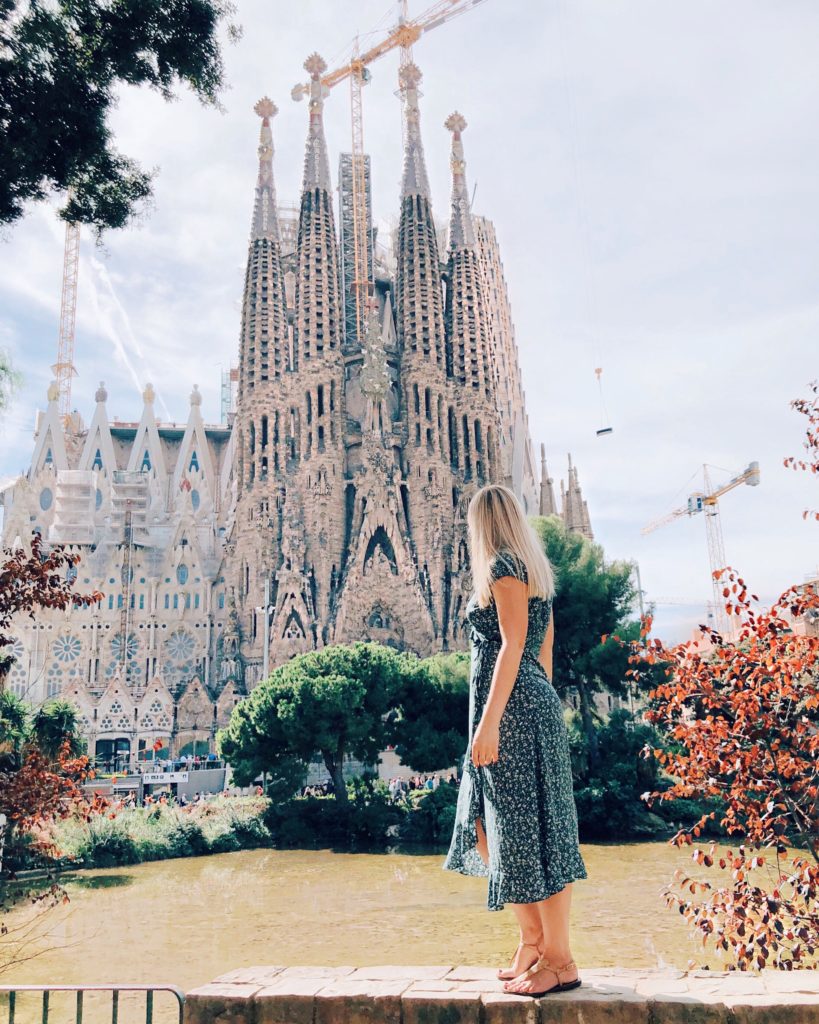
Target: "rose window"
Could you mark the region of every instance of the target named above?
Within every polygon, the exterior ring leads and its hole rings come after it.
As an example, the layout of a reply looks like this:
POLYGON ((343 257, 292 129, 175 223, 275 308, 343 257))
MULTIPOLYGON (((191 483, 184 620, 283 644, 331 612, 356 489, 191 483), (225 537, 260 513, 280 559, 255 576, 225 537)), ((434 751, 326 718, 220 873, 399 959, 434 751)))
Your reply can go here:
POLYGON ((194 638, 189 632, 183 629, 177 629, 171 634, 166 642, 166 650, 169 658, 178 662, 187 660, 193 655, 195 647, 194 638))
POLYGON ((137 637, 132 633, 128 633, 125 642, 123 651, 123 641, 122 634, 118 633, 111 638, 111 650, 116 660, 121 660, 123 655, 128 659, 132 659, 137 655, 139 644, 137 637))

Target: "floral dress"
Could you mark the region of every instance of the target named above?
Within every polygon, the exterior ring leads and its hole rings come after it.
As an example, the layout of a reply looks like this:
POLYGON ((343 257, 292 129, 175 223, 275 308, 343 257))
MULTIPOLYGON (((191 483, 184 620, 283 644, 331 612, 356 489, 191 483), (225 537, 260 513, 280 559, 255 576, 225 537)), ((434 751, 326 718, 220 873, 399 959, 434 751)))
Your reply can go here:
MULTIPOLYGON (((543 900, 559 892, 569 882, 588 877, 579 847, 568 738, 561 701, 538 659, 551 614, 552 600, 528 599, 528 629, 518 675, 500 722, 498 761, 477 768, 471 761, 471 743, 485 706, 502 640, 494 600, 485 608, 479 607, 474 594, 465 609, 472 640, 469 700, 469 739, 459 791, 453 834, 443 868, 468 875, 489 877, 487 909, 502 910, 506 902, 527 903, 543 900), (478 851, 475 821, 480 816, 487 838, 489 862, 486 866, 478 851)), ((499 554, 490 567, 492 581, 508 576, 527 582, 526 569, 513 555, 499 554)))

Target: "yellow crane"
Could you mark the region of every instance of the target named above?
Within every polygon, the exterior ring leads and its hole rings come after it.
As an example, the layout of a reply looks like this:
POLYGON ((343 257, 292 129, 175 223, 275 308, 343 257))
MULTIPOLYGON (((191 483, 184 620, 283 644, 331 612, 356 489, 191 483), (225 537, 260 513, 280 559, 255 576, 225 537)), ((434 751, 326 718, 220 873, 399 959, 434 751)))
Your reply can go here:
MULTIPOLYGON (((80 224, 73 222, 66 222, 63 272, 57 360, 52 368, 59 391, 59 410, 65 430, 70 427, 71 405, 71 384, 76 372, 73 362, 80 244, 80 224)), ((70 189, 68 195, 70 200, 72 193, 70 189)))
MULTIPOLYGON (((343 81, 350 80, 352 153, 353 270, 352 288, 356 303, 356 320, 360 342, 371 288, 369 263, 362 99, 362 86, 370 80, 369 65, 397 47, 401 47, 401 64, 406 64, 411 58, 411 49, 421 36, 486 1, 484 0, 439 0, 417 17, 410 19, 406 16, 406 0, 401 0, 401 15, 397 24, 378 42, 363 52, 359 52, 358 38, 354 41, 352 60, 322 75, 320 81, 327 92, 343 81)), ((309 93, 310 85, 300 83, 293 88, 291 95, 294 100, 301 100, 309 93)))
POLYGON ((685 505, 647 524, 641 531, 645 535, 683 516, 694 516, 704 512, 714 600, 715 627, 726 637, 732 636, 732 627, 725 610, 725 601, 722 595, 723 584, 714 578, 714 572, 726 566, 723 534, 719 514, 719 498, 740 485, 757 486, 760 482, 760 470, 758 461, 751 461, 744 470, 719 487, 712 488, 708 465, 703 465, 704 490, 691 493, 685 505))

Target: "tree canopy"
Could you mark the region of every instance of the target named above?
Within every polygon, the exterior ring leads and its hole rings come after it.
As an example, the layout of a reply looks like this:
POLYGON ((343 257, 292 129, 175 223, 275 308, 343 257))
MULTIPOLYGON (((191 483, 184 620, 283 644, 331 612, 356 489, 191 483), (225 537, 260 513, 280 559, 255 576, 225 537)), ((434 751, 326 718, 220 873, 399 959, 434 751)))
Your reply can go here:
POLYGON ((593 695, 601 690, 623 695, 627 686, 628 657, 622 646, 600 642, 604 636, 616 633, 626 641, 639 636, 640 622, 633 616, 637 594, 633 579, 633 564, 625 561, 606 562, 601 546, 566 528, 559 516, 533 518, 532 523, 552 564, 556 579, 556 593, 553 606, 555 633, 553 657, 553 684, 560 693, 573 688, 578 693, 582 723, 587 739, 590 764, 594 766, 598 755, 593 695))
MULTIPOLYGON (((120 228, 132 218, 140 202, 150 196, 155 169, 147 173, 131 158, 118 152, 108 118, 122 86, 147 86, 171 101, 177 82, 187 85, 203 104, 219 108, 218 96, 225 84, 218 32, 236 8, 230 0, 55 0, 0 0, 0 223, 10 224, 22 217, 26 202, 45 200, 52 193, 71 191, 59 214, 64 220, 92 225, 99 237, 106 228, 120 228)), ((228 39, 237 40, 241 29, 227 22, 228 39)))

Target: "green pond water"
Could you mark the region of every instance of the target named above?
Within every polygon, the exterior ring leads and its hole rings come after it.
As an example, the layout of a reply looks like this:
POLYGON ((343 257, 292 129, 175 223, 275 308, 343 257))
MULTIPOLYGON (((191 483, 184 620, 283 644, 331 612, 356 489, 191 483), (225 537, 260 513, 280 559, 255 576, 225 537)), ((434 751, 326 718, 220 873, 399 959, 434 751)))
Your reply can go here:
MULTIPOLYGON (((471 878, 441 869, 444 853, 344 853, 327 850, 256 850, 82 872, 62 877, 71 903, 48 913, 47 934, 31 946, 52 948, 0 975, 0 983, 173 983, 186 991, 234 968, 254 965, 505 964, 516 945, 517 929, 511 908, 496 913, 486 910, 486 878, 471 878)), ((679 912, 666 908, 661 892, 677 867, 693 869, 690 851, 659 842, 582 845, 589 878, 574 883, 572 909, 573 952, 580 966, 685 966, 690 956, 703 960, 679 912)))

